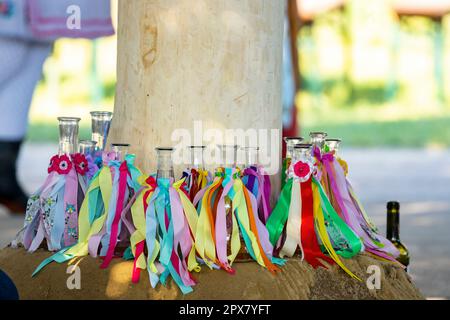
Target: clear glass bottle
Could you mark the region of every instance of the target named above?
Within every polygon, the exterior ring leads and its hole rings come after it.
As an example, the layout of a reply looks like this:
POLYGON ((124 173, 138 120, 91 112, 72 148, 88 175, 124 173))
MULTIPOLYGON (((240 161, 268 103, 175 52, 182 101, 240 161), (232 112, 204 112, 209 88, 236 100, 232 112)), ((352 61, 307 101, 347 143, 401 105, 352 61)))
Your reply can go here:
POLYGON ((99 111, 91 111, 92 129, 92 140, 97 142, 96 149, 98 151, 103 151, 106 145, 109 132, 111 123, 113 116, 113 112, 99 111))
POLYGON ((305 138, 301 137, 284 137, 284 141, 286 145, 286 157, 287 159, 291 159, 294 146, 303 142, 305 138))
POLYGON ((338 153, 341 142, 341 139, 326 139, 325 142, 325 151, 328 152, 332 152, 334 151, 336 155, 338 153))
POLYGON ((317 146, 318 147, 322 150, 324 146, 325 140, 327 136, 327 133, 323 132, 311 132, 310 135, 310 142, 313 146, 317 146))
POLYGON ((239 147, 237 150, 237 160, 236 167, 242 170, 246 167, 246 147, 239 147))
POLYGON ((119 161, 123 161, 128 153, 130 146, 130 144, 124 143, 114 143, 112 144, 111 145, 111 149, 115 154, 115 160, 119 161))
POLYGON ((235 168, 237 165, 237 153, 239 146, 237 145, 220 145, 219 148, 221 156, 221 165, 223 168, 230 167, 235 168))
POLYGON ((155 148, 155 149, 157 153, 157 179, 163 178, 168 179, 174 179, 174 169, 173 164, 172 155, 174 151, 174 148, 168 147, 170 148, 161 147, 157 147, 159 148, 155 148))
POLYGON ((59 155, 68 154, 72 154, 77 152, 78 148, 77 143, 78 145, 79 121, 82 119, 73 117, 58 117, 59 125, 59 155))
POLYGON ((81 140, 80 139, 79 144, 78 152, 85 155, 85 156, 89 155, 93 156, 96 150, 96 146, 97 142, 96 141, 88 140, 81 140))
POLYGON ((292 158, 292 162, 294 163, 298 161, 301 161, 310 163, 312 160, 312 149, 313 145, 308 143, 300 143, 302 144, 297 144, 293 147, 292 158))
POLYGON ((191 169, 205 170, 204 159, 204 151, 207 147, 202 145, 201 146, 197 146, 193 145, 192 146, 188 146, 189 152, 190 150, 191 162, 191 169))
POLYGON ((245 150, 245 166, 248 167, 257 167, 257 166, 259 163, 259 147, 246 147, 245 150))

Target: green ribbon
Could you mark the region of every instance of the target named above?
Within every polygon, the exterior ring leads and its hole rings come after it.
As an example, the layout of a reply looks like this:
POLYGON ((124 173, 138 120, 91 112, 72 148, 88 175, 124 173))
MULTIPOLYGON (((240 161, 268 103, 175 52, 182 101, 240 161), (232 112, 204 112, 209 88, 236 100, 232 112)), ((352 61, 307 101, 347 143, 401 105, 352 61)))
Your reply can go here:
POLYGON ((275 247, 282 233, 287 220, 289 215, 289 208, 291 201, 291 193, 293 181, 291 177, 286 183, 283 188, 279 199, 272 213, 267 221, 266 226, 269 233, 269 238, 271 243, 275 247))
POLYGON ((283 188, 286 182, 286 176, 287 178, 286 172, 288 168, 287 167, 288 163, 290 160, 289 158, 285 158, 284 160, 283 158, 282 166, 281 183, 281 188, 283 188))
POLYGON ((361 251, 362 245, 361 240, 353 231, 339 216, 331 204, 320 183, 317 179, 313 177, 312 180, 317 186, 319 191, 322 210, 328 235, 329 235, 333 245, 333 248, 337 254, 345 258, 350 258, 355 256, 361 251))

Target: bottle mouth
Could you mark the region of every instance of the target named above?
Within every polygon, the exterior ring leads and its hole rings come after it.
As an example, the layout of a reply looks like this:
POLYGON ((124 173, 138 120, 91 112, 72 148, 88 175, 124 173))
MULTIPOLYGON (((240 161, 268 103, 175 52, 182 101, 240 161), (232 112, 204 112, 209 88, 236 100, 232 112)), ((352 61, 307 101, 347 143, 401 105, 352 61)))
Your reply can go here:
POLYGON ((314 132, 310 132, 309 136, 312 138, 323 138, 327 137, 328 134, 326 132, 322 132, 316 131, 314 132))
POLYGON ((298 144, 294 145, 294 149, 310 149, 313 145, 309 143, 303 143, 305 144, 301 143, 303 144, 298 144))
POLYGON ((125 143, 112 143, 111 146, 114 147, 129 147, 132 145, 125 143))
POLYGON ((282 138, 285 140, 283 141, 299 140, 303 141, 304 139, 304 137, 300 137, 301 136, 297 137, 286 137, 282 138))
POLYGON ((113 112, 105 111, 93 111, 89 113, 93 116, 112 116, 113 114, 113 112))
POLYGON ((325 139, 326 142, 340 142, 338 143, 342 142, 342 140, 338 138, 332 138, 328 139, 325 139))
POLYGON ((400 208, 400 203, 396 201, 389 201, 387 204, 387 209, 390 210, 399 210, 400 208))
POLYGON ((97 143, 96 141, 90 140, 80 140, 79 142, 79 146, 80 145, 95 146, 97 143))
POLYGON ((75 117, 58 117, 57 119, 58 121, 69 122, 78 122, 82 119, 81 118, 75 117))
POLYGON ((154 149, 157 151, 174 151, 174 148, 172 147, 158 147, 154 149))
POLYGON ((207 147, 203 145, 191 145, 186 147, 189 149, 204 149, 207 147))

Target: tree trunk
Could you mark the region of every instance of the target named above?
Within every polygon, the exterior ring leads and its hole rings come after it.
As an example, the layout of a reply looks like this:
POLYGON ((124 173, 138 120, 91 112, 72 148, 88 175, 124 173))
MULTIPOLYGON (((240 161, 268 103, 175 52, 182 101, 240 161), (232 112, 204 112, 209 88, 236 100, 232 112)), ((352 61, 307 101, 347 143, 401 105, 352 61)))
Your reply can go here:
MULTIPOLYGON (((112 126, 110 142, 132 143, 131 151, 137 154, 138 165, 147 173, 154 172, 156 159, 154 148, 160 146, 172 146, 177 143, 170 140, 175 129, 185 128, 193 135, 194 120, 202 120, 203 132, 209 129, 281 129, 281 77, 283 26, 285 14, 285 1, 259 0, 134 0, 119 2, 117 89, 115 107, 115 115, 112 126)), ((205 144, 197 139, 190 142, 193 144, 205 144)), ((276 149, 276 160, 280 159, 280 150, 276 149)), ((276 143, 280 144, 281 136, 276 143)))

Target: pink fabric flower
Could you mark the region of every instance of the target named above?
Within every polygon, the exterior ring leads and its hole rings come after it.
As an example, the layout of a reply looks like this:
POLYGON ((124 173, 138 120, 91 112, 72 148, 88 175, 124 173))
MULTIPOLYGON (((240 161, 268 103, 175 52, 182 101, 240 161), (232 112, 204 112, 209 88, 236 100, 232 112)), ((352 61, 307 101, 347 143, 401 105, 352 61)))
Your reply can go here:
POLYGON ((57 168, 57 172, 60 174, 68 174, 72 168, 72 163, 70 159, 67 155, 63 155, 59 157, 59 162, 57 168))
POLYGON ((300 161, 294 165, 294 174, 300 178, 304 178, 310 174, 311 170, 310 166, 307 163, 300 161))
POLYGON ((72 159, 75 166, 75 168, 78 174, 83 175, 85 175, 88 171, 88 162, 85 156, 85 155, 78 153, 73 155, 72 154, 72 159))

